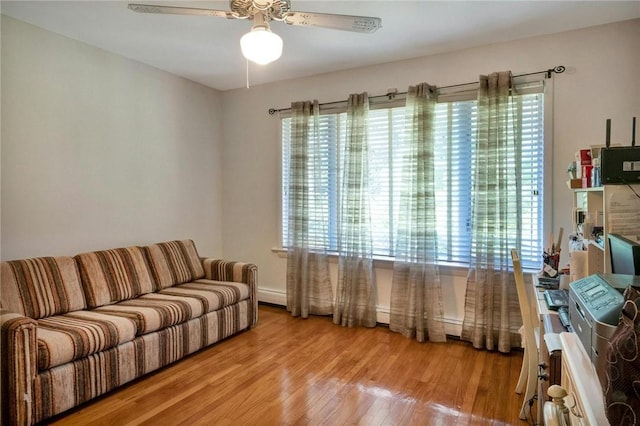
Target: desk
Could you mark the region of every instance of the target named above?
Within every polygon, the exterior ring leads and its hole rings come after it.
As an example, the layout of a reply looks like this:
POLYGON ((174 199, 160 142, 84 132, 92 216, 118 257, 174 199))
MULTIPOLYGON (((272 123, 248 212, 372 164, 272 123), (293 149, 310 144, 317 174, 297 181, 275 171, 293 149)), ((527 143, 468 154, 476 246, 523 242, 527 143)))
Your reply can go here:
MULTIPOLYGON (((564 406, 569 408, 569 421, 570 425, 591 426, 602 426, 609 425, 605 412, 602 389, 599 382, 594 366, 575 333, 564 333, 559 334, 562 347, 562 386, 567 395, 564 399, 564 406)), ((562 424, 558 414, 560 410, 552 410, 544 409, 544 419, 546 424, 562 424)), ((549 402, 545 404, 555 405, 549 402)))
MULTIPOLYGON (((606 418, 601 387, 594 368, 589 357, 575 333, 566 332, 560 321, 556 311, 549 310, 544 295, 544 289, 536 288, 537 276, 532 274, 530 300, 535 301, 535 313, 540 327, 539 338, 539 364, 545 363, 547 368, 542 370, 540 374, 547 374, 548 380, 539 380, 538 393, 539 399, 537 412, 538 419, 542 420, 544 415, 543 410, 545 401, 549 400, 547 390, 550 385, 560 385, 567 391, 566 406, 571 407, 570 424, 575 425, 603 426, 609 424, 606 418)), ((545 423, 556 424, 553 419, 545 418, 545 423)))
POLYGON ((536 273, 531 276, 531 283, 529 295, 529 299, 535 302, 532 311, 534 325, 537 325, 536 339, 538 347, 538 365, 545 366, 540 368, 540 379, 538 382, 538 393, 537 419, 542 419, 544 402, 549 399, 547 392, 549 385, 561 385, 561 345, 559 339, 558 334, 566 331, 559 319, 558 313, 549 309, 544 296, 544 289, 536 287, 538 281, 536 273))

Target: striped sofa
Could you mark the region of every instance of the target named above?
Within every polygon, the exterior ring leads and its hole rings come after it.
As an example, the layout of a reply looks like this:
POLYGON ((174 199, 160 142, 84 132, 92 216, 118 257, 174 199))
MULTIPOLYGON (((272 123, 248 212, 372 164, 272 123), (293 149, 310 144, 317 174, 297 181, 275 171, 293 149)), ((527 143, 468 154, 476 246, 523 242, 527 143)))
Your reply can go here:
POLYGON ((252 264, 199 257, 192 240, 159 243, 144 247, 129 247, 80 254, 73 257, 47 257, 1 262, 0 310, 2 366, 1 375, 2 425, 29 425, 39 422, 116 388, 149 372, 156 370, 202 348, 255 325, 257 321, 257 268, 252 264))

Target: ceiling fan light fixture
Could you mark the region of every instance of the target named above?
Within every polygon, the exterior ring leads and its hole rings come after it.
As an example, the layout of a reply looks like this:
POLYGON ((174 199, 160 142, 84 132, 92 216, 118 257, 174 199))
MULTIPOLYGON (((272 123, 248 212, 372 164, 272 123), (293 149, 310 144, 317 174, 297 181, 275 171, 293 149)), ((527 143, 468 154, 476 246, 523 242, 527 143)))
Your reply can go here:
POLYGON ((243 36, 240 41, 243 56, 249 61, 263 65, 277 60, 282 54, 283 42, 281 37, 271 32, 268 21, 274 20, 297 26, 312 26, 363 33, 372 33, 381 28, 381 19, 376 17, 308 12, 295 12, 290 10, 290 0, 230 0, 230 10, 221 10, 159 5, 139 4, 127 4, 130 10, 141 13, 211 16, 232 19, 246 19, 254 21, 251 31, 243 36))
POLYGON ((242 53, 246 59, 258 64, 263 65, 267 64, 276 60, 281 56, 283 47, 283 42, 281 37, 271 31, 268 26, 262 25, 259 26, 255 25, 251 30, 243 36, 240 41, 242 53))

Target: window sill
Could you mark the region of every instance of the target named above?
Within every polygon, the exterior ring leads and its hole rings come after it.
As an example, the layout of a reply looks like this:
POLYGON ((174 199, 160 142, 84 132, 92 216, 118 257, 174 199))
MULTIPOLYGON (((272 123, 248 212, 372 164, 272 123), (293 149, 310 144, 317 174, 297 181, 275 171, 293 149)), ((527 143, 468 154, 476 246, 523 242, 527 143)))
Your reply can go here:
MULTIPOLYGON (((468 272, 468 266, 457 264, 446 264, 441 263, 439 266, 440 268, 440 272, 445 275, 466 277, 468 272)), ((374 266, 375 268, 392 270, 394 265, 394 259, 386 256, 373 256, 374 266)), ((274 247, 270 250, 281 258, 287 258, 287 249, 280 247, 274 247)), ((329 252, 327 255, 330 263, 337 264, 338 262, 338 254, 335 252, 329 252)))

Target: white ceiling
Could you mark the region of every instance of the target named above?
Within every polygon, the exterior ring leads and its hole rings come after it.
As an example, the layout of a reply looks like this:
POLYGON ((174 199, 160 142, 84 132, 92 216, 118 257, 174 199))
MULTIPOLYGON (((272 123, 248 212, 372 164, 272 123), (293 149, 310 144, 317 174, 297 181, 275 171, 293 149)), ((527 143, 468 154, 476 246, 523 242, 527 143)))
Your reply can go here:
MULTIPOLYGON (((640 17, 640 1, 383 1, 291 0, 291 10, 382 17, 382 28, 371 35, 309 27, 291 26, 278 22, 272 23, 272 30, 284 39, 284 52, 279 60, 266 66, 250 65, 251 85, 424 56, 432 54, 631 19, 640 17)), ((3 14, 181 76, 219 90, 239 88, 245 85, 245 62, 240 52, 239 39, 251 26, 251 22, 213 17, 139 14, 127 9, 128 2, 114 1, 3 1, 0 5, 3 14)), ((135 0, 134 3, 173 5, 228 10, 229 1, 171 1, 135 0)))

